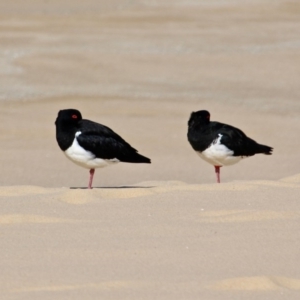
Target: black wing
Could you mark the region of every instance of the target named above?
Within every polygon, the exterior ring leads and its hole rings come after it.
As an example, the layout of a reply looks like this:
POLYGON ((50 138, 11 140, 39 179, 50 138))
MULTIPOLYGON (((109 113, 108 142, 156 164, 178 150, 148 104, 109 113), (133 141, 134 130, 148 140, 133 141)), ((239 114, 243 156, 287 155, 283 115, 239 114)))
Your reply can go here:
POLYGON ((271 154, 273 148, 263 145, 259 144, 251 138, 247 137, 245 133, 239 129, 232 126, 220 123, 215 122, 211 122, 214 129, 215 129, 217 133, 222 135, 221 142, 223 144, 228 148, 234 152, 233 156, 252 156, 259 153, 271 154))
POLYGON ((78 129, 81 133, 77 138, 78 144, 85 149, 93 153, 97 158, 108 159, 117 159, 123 162, 142 163, 150 163, 150 159, 147 158, 137 153, 137 150, 132 147, 123 139, 111 129, 103 125, 87 120, 81 120, 78 129))

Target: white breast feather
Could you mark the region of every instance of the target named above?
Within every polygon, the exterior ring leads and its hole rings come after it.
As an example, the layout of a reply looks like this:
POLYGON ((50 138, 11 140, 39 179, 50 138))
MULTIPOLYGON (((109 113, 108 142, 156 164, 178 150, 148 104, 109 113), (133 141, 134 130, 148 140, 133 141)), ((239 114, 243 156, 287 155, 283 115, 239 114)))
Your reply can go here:
POLYGON ((81 134, 80 130, 79 132, 76 132, 74 140, 71 146, 64 152, 67 157, 68 158, 76 164, 80 166, 88 169, 105 167, 116 163, 120 161, 116 158, 112 159, 106 159, 96 158, 94 154, 91 152, 86 150, 80 146, 77 140, 77 137, 81 134))
POLYGON ((221 144, 221 140, 222 136, 221 134, 218 134, 218 138, 214 140, 208 148, 202 152, 197 152, 198 155, 203 159, 209 163, 215 166, 225 166, 234 164, 240 161, 243 157, 239 156, 233 156, 234 152, 226 147, 225 145, 221 144))

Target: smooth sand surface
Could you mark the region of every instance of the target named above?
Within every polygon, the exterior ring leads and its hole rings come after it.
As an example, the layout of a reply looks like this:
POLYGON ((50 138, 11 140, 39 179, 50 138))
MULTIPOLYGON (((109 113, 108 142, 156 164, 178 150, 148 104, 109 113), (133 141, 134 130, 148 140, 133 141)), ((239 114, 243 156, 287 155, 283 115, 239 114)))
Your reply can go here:
POLYGON ((129 299, 198 299, 227 300, 278 299, 295 300, 300 298, 300 203, 300 158, 299 154, 300 102, 299 84, 300 80, 300 3, 296 1, 247 0, 209 1, 183 0, 139 1, 103 0, 69 1, 16 0, 0 2, 0 223, 0 299, 129 299), (153 159, 151 165, 119 164, 109 168, 95 170, 94 190, 86 190, 89 172, 73 164, 65 158, 56 143, 54 122, 58 111, 64 108, 77 108, 87 118, 109 126, 143 154, 153 159), (257 155, 232 166, 221 169, 221 185, 216 184, 213 167, 201 160, 191 149, 186 137, 189 113, 202 109, 210 110, 212 119, 239 127, 252 138, 275 148, 272 156, 257 155))

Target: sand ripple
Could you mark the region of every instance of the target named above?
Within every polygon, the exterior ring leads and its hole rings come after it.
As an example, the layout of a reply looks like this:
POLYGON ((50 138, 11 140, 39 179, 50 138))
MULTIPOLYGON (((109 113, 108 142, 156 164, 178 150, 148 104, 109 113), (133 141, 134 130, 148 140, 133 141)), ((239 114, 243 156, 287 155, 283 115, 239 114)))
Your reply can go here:
POLYGON ((254 277, 248 277, 232 278, 223 280, 214 284, 209 288, 220 290, 231 290, 254 291, 260 291, 277 290, 283 288, 294 290, 300 290, 300 279, 283 277, 277 277, 273 276, 269 277, 265 276, 258 276, 254 277))
POLYGON ((235 210, 227 211, 223 210, 221 211, 205 211, 201 212, 199 221, 206 223, 214 223, 248 222, 282 219, 291 219, 300 218, 300 212, 288 211, 257 211, 235 210))
POLYGON ((68 220, 57 218, 50 217, 39 215, 35 215, 17 214, 11 214, 7 215, 1 215, 0 218, 0 224, 3 225, 23 224, 26 223, 59 223, 70 222, 70 220, 68 220))

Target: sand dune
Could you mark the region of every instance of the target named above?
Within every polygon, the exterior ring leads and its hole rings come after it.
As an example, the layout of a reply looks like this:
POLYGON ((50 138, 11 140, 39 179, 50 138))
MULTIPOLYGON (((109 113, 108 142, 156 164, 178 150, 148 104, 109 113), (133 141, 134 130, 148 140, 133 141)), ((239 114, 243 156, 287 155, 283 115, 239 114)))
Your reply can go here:
POLYGON ((245 0, 241 1, 172 0, 150 1, 146 0, 72 1, 13 0, 0 2, 0 239, 0 299, 81 299, 132 299, 278 300, 299 300, 300 282, 299 253, 300 207, 299 203, 300 181, 299 130, 300 122, 299 65, 300 7, 298 1, 245 0), (89 174, 66 159, 56 144, 54 121, 59 110, 65 108, 78 108, 84 117, 109 126, 143 154, 152 159, 152 165, 119 164, 113 167, 96 171, 93 190, 86 189, 89 174), (221 170, 221 185, 216 184, 214 169, 196 156, 187 141, 187 123, 190 113, 201 109, 210 110, 211 119, 236 126, 258 142, 274 147, 273 156, 258 155, 244 160, 238 164, 221 170))
POLYGON ((0 187, 1 212, 0 223, 3 241, 2 252, 6 258, 2 263, 2 293, 8 298, 18 297, 31 299, 37 297, 58 298, 86 296, 91 299, 96 296, 127 299, 140 297, 150 299, 148 295, 158 295, 159 299, 169 298, 180 299, 182 294, 189 299, 200 297, 223 299, 243 296, 245 292, 256 292, 248 294, 247 299, 262 298, 279 298, 283 294, 293 299, 294 293, 300 289, 297 260, 299 252, 298 237, 300 214, 298 202, 300 186, 299 175, 275 181, 242 181, 220 184, 191 184, 175 181, 159 181, 143 182, 129 186, 95 188, 91 191, 84 188, 45 188, 30 186, 0 187))

